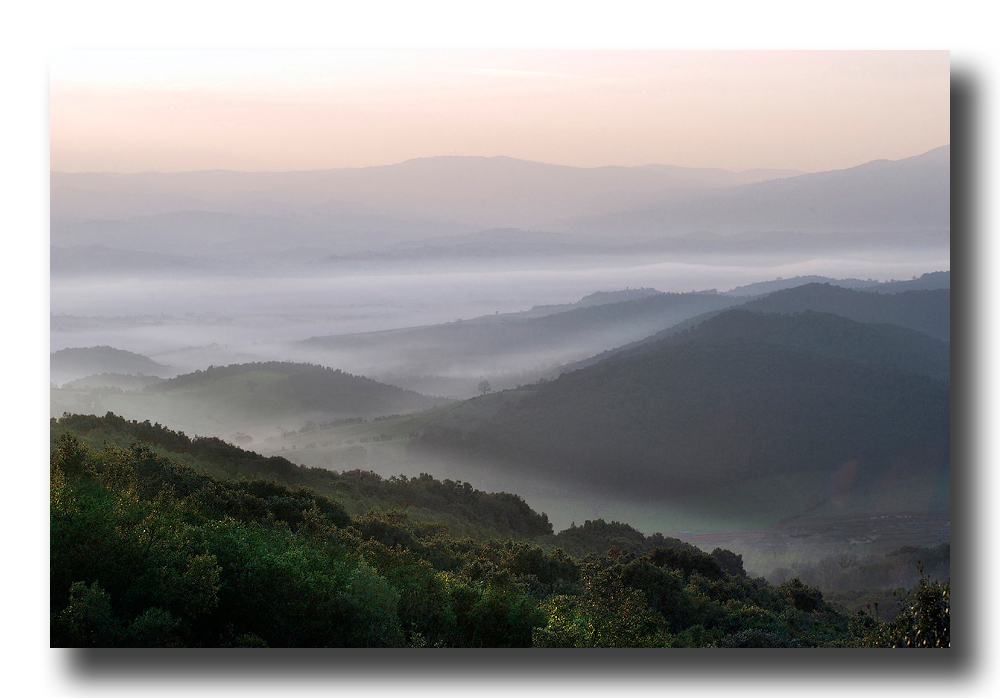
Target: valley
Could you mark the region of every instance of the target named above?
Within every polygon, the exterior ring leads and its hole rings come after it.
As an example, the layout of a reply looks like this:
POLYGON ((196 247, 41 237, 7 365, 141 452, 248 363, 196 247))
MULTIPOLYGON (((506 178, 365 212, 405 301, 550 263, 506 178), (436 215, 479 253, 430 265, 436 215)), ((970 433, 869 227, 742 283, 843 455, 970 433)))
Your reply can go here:
MULTIPOLYGON (((111 369, 51 387, 51 415, 115 413, 128 419, 147 420, 193 435, 218 437, 261 453, 332 472, 368 471, 385 478, 426 474, 438 479, 465 482, 482 491, 516 493, 561 530, 587 520, 623 521, 648 534, 666 534, 708 550, 719 545, 743 554, 748 570, 770 576, 843 555, 883 555, 906 546, 930 547, 947 543, 949 510, 948 409, 949 348, 940 328, 948 328, 947 275, 930 274, 919 280, 851 289, 849 281, 785 283, 775 290, 672 294, 651 289, 592 294, 576 302, 425 327, 309 339, 289 348, 309 347, 311 357, 332 364, 349 349, 376 365, 407 355, 418 368, 388 370, 417 384, 438 369, 465 363, 464 396, 485 380, 489 392, 472 397, 436 397, 310 363, 264 362, 212 367, 171 378, 128 374, 146 358, 127 352, 92 351, 104 364, 76 349, 77 374, 94 366, 111 369), (487 368, 505 360, 523 367, 550 350, 544 369, 522 372, 515 386, 487 368), (591 360, 566 361, 590 353, 591 360)), ((64 371, 74 370, 57 352, 54 362, 64 371)))

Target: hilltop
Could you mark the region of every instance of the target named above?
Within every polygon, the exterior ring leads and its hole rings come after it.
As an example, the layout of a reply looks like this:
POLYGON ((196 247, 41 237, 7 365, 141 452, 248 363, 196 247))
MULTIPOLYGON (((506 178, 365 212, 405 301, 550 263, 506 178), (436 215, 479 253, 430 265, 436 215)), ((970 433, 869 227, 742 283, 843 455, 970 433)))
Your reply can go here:
POLYGON ((239 434, 259 439, 279 436, 284 431, 296 430, 307 424, 352 418, 367 419, 380 416, 426 409, 448 403, 445 399, 431 397, 323 366, 280 362, 264 362, 214 367, 171 378, 132 392, 72 390, 52 390, 52 416, 68 412, 114 412, 133 419, 148 419, 193 433, 232 439, 239 434))
POLYGON ((771 319, 742 311, 726 313, 690 331, 631 356, 616 357, 519 391, 475 398, 424 430, 418 448, 473 459, 488 459, 498 467, 522 468, 539 477, 572 482, 611 495, 717 512, 739 527, 812 512, 905 510, 911 507, 947 509, 950 431, 950 393, 947 383, 919 373, 941 374, 946 362, 946 346, 918 335, 813 313, 771 319))

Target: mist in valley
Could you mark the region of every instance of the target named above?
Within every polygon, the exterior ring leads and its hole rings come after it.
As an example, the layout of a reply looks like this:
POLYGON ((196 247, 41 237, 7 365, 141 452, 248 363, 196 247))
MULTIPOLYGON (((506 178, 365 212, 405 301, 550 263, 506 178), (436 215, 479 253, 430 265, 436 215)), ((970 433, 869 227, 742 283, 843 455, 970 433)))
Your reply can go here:
POLYGON ((431 646, 858 647, 949 644, 952 415, 950 56, 944 51, 624 51, 220 51, 66 52, 51 59, 49 95, 50 637, 58 646, 431 646))
MULTIPOLYGON (((549 399, 569 412, 542 412, 535 421, 580 419, 605 394, 583 392, 548 399, 570 368, 621 361, 621 372, 642 396, 633 408, 616 396, 595 424, 639 408, 655 415, 661 396, 646 397, 642 385, 675 380, 646 374, 613 351, 704 325, 710 317, 772 295, 781 313, 781 291, 824 282, 865 294, 948 293, 950 262, 948 147, 916 157, 821 173, 763 169, 743 172, 669 167, 570 169, 505 158, 428 158, 385 167, 294 173, 198 173, 116 175, 52 173, 51 413, 114 414, 228 442, 312 468, 464 481, 483 491, 516 493, 560 530, 595 519, 626 522, 643 533, 673 535, 710 550, 720 544, 745 556, 748 571, 779 577, 837 555, 882 556, 903 545, 933 546, 948 543, 947 463, 918 464, 921 476, 899 490, 891 472, 915 457, 896 442, 866 456, 879 488, 835 493, 836 464, 811 465, 809 475, 780 469, 746 481, 734 475, 688 491, 636 486, 651 465, 635 455, 649 437, 630 427, 588 452, 608 472, 595 476, 593 461, 571 465, 577 444, 571 427, 554 446, 516 421, 519 408, 549 399), (873 526, 872 516, 908 516, 904 530, 893 517, 873 526)), ((879 337, 878 356, 939 355, 908 336, 879 337)), ((763 424, 747 433, 762 440, 736 460, 773 457, 773 440, 801 438, 763 424)), ((900 400, 937 393, 937 383, 912 385, 899 378, 900 400)), ((722 415, 741 399, 736 385, 720 402, 722 415)), ((913 318, 881 313, 888 321, 910 327, 913 318)), ((848 381, 872 381, 867 374, 848 373, 848 381)), ((822 310, 800 299, 795 311, 822 310)), ((755 419, 752 410, 731 425, 755 419)))
MULTIPOLYGON (((752 264, 736 265, 644 260, 641 264, 617 262, 612 257, 584 261, 592 263, 535 264, 533 268, 504 268, 504 261, 440 264, 412 263, 402 268, 358 270, 325 276, 171 274, 130 275, 125 268, 121 273, 65 277, 54 270, 51 285, 51 349, 108 345, 147 356, 182 373, 215 365, 265 360, 302 360, 369 375, 380 374, 420 378, 406 372, 406 348, 394 348, 385 363, 373 362, 370 352, 357 353, 345 349, 314 351, 298 343, 316 337, 331 337, 429 326, 494 316, 498 322, 539 306, 570 305, 595 292, 645 288, 674 293, 725 291, 754 282, 808 275, 884 281, 907 278, 949 267, 946 250, 906 251, 885 254, 885 259, 812 259, 781 265, 752 264)), ((464 396, 471 396, 478 376, 543 372, 641 337, 623 333, 605 338, 599 347, 593 343, 495 365, 488 361, 460 370, 471 382, 464 396)))

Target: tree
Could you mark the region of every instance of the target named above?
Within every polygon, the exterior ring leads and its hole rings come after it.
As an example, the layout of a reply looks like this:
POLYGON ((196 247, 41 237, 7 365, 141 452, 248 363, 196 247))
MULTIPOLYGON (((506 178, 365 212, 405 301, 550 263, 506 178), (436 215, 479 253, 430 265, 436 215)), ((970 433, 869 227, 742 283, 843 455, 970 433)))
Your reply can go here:
POLYGON ((488 394, 493 391, 488 380, 482 380, 478 385, 478 391, 483 395, 488 394))

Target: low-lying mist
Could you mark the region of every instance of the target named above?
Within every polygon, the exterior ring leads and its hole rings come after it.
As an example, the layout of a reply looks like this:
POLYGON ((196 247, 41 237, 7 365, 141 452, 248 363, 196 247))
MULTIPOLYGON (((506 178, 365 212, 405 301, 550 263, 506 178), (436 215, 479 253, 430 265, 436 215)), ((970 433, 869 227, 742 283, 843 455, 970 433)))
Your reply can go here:
MULTIPOLYGON (((951 267, 947 250, 918 250, 907 253, 802 260, 787 264, 745 258, 742 264, 695 263, 665 259, 637 261, 603 258, 536 264, 533 268, 496 261, 441 264, 431 262, 350 270, 310 276, 224 276, 209 274, 102 275, 69 277, 53 275, 51 282, 51 349, 104 345, 140 353, 183 371, 237 361, 292 359, 284 343, 319 337, 437 324, 487 315, 520 312, 539 305, 572 303, 595 291, 647 287, 667 292, 724 290, 758 281, 814 274, 838 278, 907 279, 922 273, 951 267)), ((519 367, 505 366, 504 371, 517 371, 519 367)))

